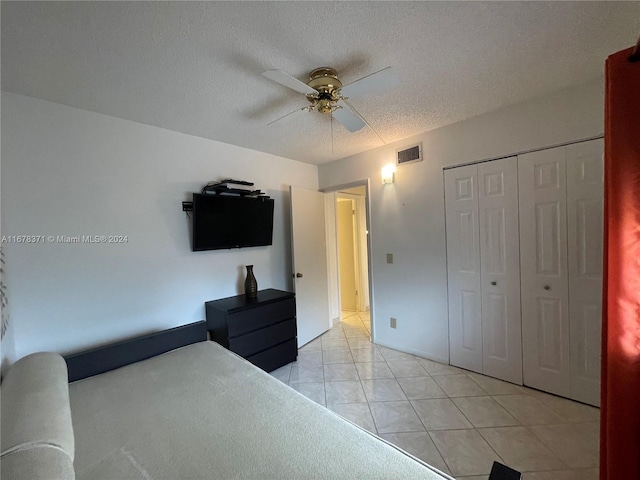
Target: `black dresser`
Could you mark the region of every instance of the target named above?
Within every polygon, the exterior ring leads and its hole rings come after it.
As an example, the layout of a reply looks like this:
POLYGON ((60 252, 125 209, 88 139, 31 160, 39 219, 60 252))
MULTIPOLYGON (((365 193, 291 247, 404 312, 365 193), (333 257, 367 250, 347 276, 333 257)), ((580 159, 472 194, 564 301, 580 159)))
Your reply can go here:
POLYGON ((293 293, 272 289, 258 291, 256 299, 248 299, 243 295, 205 302, 207 326, 211 339, 248 360, 265 371, 270 372, 297 359, 297 335, 295 297, 293 293))

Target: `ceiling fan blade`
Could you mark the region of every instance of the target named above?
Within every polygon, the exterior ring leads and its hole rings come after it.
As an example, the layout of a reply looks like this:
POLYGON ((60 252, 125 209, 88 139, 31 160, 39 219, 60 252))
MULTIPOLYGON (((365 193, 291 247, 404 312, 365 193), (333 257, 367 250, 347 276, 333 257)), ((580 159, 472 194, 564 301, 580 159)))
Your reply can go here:
POLYGON ((348 98, 351 97, 376 93, 381 93, 395 87, 400 83, 396 70, 392 67, 387 67, 379 71, 371 74, 342 87, 340 91, 341 95, 348 98))
POLYGON ((335 109, 332 114, 335 119, 351 132, 355 132, 363 128, 366 124, 362 119, 353 112, 349 106, 341 102, 339 104, 342 108, 335 109))
POLYGON ((269 70, 262 73, 262 75, 269 79, 273 81, 296 91, 303 94, 315 94, 319 93, 316 90, 295 78, 291 76, 286 73, 279 70, 269 70))
POLYGON ((360 119, 361 119, 368 128, 375 133, 382 142, 382 143, 386 145, 385 141, 380 135, 367 121, 357 110, 351 103, 347 98, 342 98, 339 103, 343 103, 346 104, 353 114, 354 114, 360 119))
POLYGON ((298 117, 298 114, 303 112, 304 111, 309 111, 309 107, 303 107, 288 113, 266 124, 268 125, 268 126, 273 124, 284 120, 289 121, 293 119, 294 118, 298 117))

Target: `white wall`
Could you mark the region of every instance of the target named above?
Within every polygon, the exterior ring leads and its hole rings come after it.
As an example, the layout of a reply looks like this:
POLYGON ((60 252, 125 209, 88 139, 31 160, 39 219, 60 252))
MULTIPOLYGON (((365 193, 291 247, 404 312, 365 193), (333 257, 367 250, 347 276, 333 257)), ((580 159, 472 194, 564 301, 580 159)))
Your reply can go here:
POLYGON ((371 179, 371 221, 372 265, 376 342, 437 360, 448 361, 447 281, 443 179, 443 167, 513 154, 524 151, 603 134, 603 79, 599 78, 582 85, 425 133, 403 141, 324 165, 319 167, 320 187, 325 188, 367 178, 371 179), (399 167, 396 172, 394 185, 381 185, 380 174, 382 166, 394 161, 396 148, 413 145, 418 142, 423 143, 424 161, 399 167), (389 317, 397 317, 397 330, 389 327, 389 317), (394 264, 386 264, 386 253, 394 253, 394 264))
POLYGON ((243 293, 244 265, 254 264, 259 288, 291 289, 290 229, 288 184, 317 189, 317 167, 296 161, 18 95, 2 93, 2 235, 127 235, 126 244, 6 244, 12 318, 17 358, 38 350, 68 352, 146 332, 162 329, 204 319, 204 301, 243 293), (229 177, 250 180, 276 200, 273 246, 191 253, 189 222, 180 204, 209 181, 229 177))

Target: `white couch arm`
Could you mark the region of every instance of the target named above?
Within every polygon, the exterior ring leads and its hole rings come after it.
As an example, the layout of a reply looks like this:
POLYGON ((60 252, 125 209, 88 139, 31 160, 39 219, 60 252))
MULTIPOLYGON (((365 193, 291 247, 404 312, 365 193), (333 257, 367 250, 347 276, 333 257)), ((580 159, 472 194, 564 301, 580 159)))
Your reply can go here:
POLYGON ((40 478, 39 473, 46 475, 48 469, 48 478, 73 478, 74 438, 69 400, 68 381, 66 363, 59 354, 44 352, 30 355, 21 359, 12 366, 2 383, 1 424, 1 460, 2 474, 12 479, 40 478))

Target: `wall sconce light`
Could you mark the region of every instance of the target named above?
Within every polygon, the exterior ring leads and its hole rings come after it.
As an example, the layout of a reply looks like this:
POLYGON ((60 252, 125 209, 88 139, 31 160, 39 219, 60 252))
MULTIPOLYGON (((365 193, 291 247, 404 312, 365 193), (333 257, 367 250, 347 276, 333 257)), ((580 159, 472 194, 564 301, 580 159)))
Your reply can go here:
POLYGON ((394 181, 395 164, 388 164, 387 165, 383 167, 381 171, 382 181, 383 184, 392 184, 394 181))

